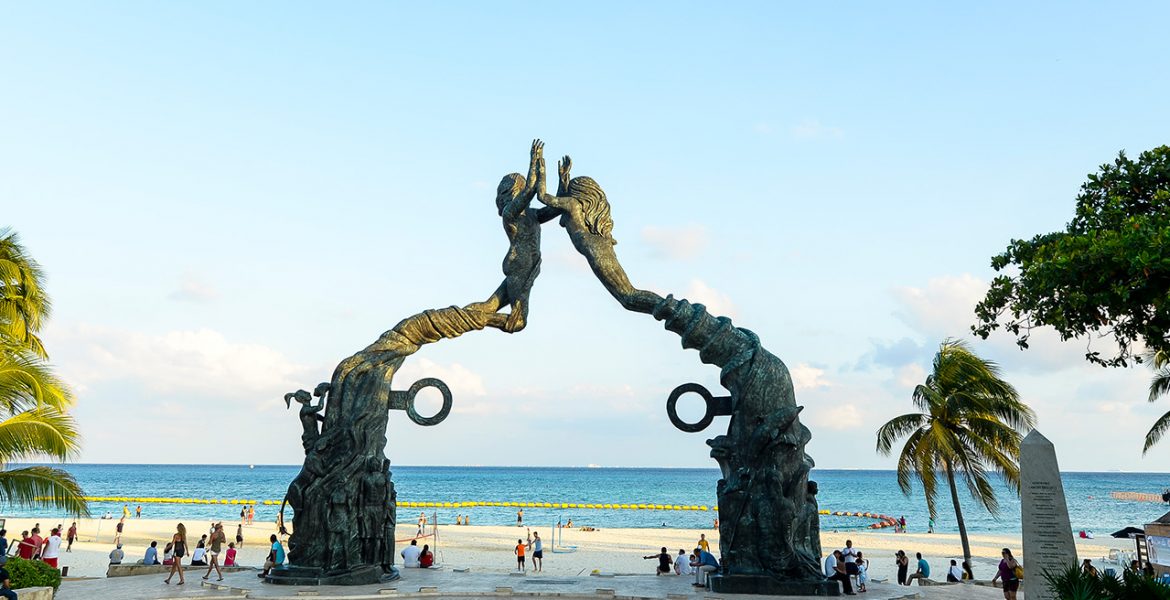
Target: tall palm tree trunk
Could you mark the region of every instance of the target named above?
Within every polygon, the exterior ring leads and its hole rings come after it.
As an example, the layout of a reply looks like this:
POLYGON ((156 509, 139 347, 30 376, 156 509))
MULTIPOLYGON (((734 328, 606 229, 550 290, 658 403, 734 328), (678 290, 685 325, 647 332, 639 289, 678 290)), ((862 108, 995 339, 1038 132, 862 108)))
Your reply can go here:
POLYGON ((944 461, 944 465, 954 508, 962 546, 964 559, 969 565, 971 560, 971 552, 965 523, 961 509, 955 480, 954 471, 949 461, 944 461))

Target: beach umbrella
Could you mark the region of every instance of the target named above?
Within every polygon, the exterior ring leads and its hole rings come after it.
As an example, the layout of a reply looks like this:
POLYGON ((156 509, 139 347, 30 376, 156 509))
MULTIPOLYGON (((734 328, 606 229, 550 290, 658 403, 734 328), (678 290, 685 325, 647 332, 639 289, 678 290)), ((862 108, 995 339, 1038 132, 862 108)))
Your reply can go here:
POLYGON ((1111 534, 1111 537, 1118 538, 1132 538, 1136 535, 1143 535, 1145 530, 1130 526, 1111 534))

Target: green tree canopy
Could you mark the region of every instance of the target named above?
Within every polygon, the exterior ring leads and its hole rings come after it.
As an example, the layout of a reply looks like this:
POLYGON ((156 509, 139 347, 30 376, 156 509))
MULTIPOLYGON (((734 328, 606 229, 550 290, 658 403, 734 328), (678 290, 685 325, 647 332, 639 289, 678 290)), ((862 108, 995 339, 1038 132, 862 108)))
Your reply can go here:
POLYGON ((984 339, 1000 326, 1016 336, 1019 347, 1026 348, 1032 327, 1052 326, 1064 340, 1086 337, 1112 337, 1119 351, 1103 354, 1089 346, 1085 359, 1104 366, 1126 366, 1131 359, 1141 362, 1141 344, 1152 350, 1170 350, 1170 151, 1170 146, 1161 146, 1142 153, 1135 162, 1121 152, 1113 164, 1105 164, 1083 184, 1077 198, 1076 215, 1063 231, 1038 235, 1029 240, 1012 240, 1005 252, 992 258, 992 268, 1007 273, 995 277, 985 298, 976 307, 977 322, 971 329, 984 339))

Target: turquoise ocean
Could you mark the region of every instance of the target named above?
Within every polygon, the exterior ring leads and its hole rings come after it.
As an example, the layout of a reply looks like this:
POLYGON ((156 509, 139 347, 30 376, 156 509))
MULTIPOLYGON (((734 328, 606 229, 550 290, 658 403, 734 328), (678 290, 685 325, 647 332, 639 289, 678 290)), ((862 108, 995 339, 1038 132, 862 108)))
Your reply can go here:
MULTIPOLYGON (((719 469, 494 467, 425 467, 397 466, 392 470, 399 501, 497 501, 574 503, 714 505, 719 469)), ((75 476, 88 497, 146 497, 280 500, 300 466, 154 465, 75 464, 63 467, 75 476)), ((1110 491, 1160 493, 1170 486, 1170 474, 1109 472, 1105 473, 1070 472, 1062 474, 1073 530, 1087 529, 1101 536, 1126 526, 1147 523, 1170 510, 1165 504, 1114 500, 1110 491)), ((894 471, 816 470, 811 477, 819 483, 819 507, 833 511, 885 513, 896 517, 904 515, 912 532, 926 530, 927 510, 919 488, 908 498, 898 489, 894 471)), ((710 528, 714 512, 688 511, 525 508, 525 522, 534 526, 549 526, 560 520, 598 527, 649 527, 710 528)), ((1017 497, 1001 484, 997 489, 1001 504, 999 515, 990 515, 964 493, 960 495, 970 533, 1011 533, 1019 531, 1019 505, 1017 497)), ((172 504, 143 504, 143 517, 238 521, 239 505, 172 504)), ((469 514, 473 525, 515 524, 515 507, 475 507, 471 508, 425 508, 428 515, 437 512, 440 522, 452 523, 456 514, 469 514)), ((865 518, 822 516, 822 530, 864 529, 874 521, 865 518)), ((958 531, 946 487, 941 492, 936 532, 958 531)), ((53 517, 44 510, 30 510, 2 505, 0 517, 38 516, 53 517)), ((120 516, 122 503, 93 502, 92 517, 109 512, 120 516)), ((277 506, 257 505, 257 522, 274 519, 277 506)), ((400 523, 413 523, 422 509, 399 507, 400 523)))

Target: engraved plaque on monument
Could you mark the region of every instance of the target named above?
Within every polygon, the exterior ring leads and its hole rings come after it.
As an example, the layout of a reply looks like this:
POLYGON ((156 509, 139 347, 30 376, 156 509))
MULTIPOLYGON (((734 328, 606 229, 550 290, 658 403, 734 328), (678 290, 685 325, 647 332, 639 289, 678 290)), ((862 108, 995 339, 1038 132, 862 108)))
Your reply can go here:
POLYGON ((1053 444, 1037 430, 1032 430, 1022 441, 1020 449, 1023 556, 1021 561, 1025 569, 1025 577, 1023 581, 1024 597, 1030 600, 1055 600, 1056 596, 1050 591, 1043 574, 1049 572, 1056 574, 1076 564, 1077 556, 1061 479, 1053 444))

